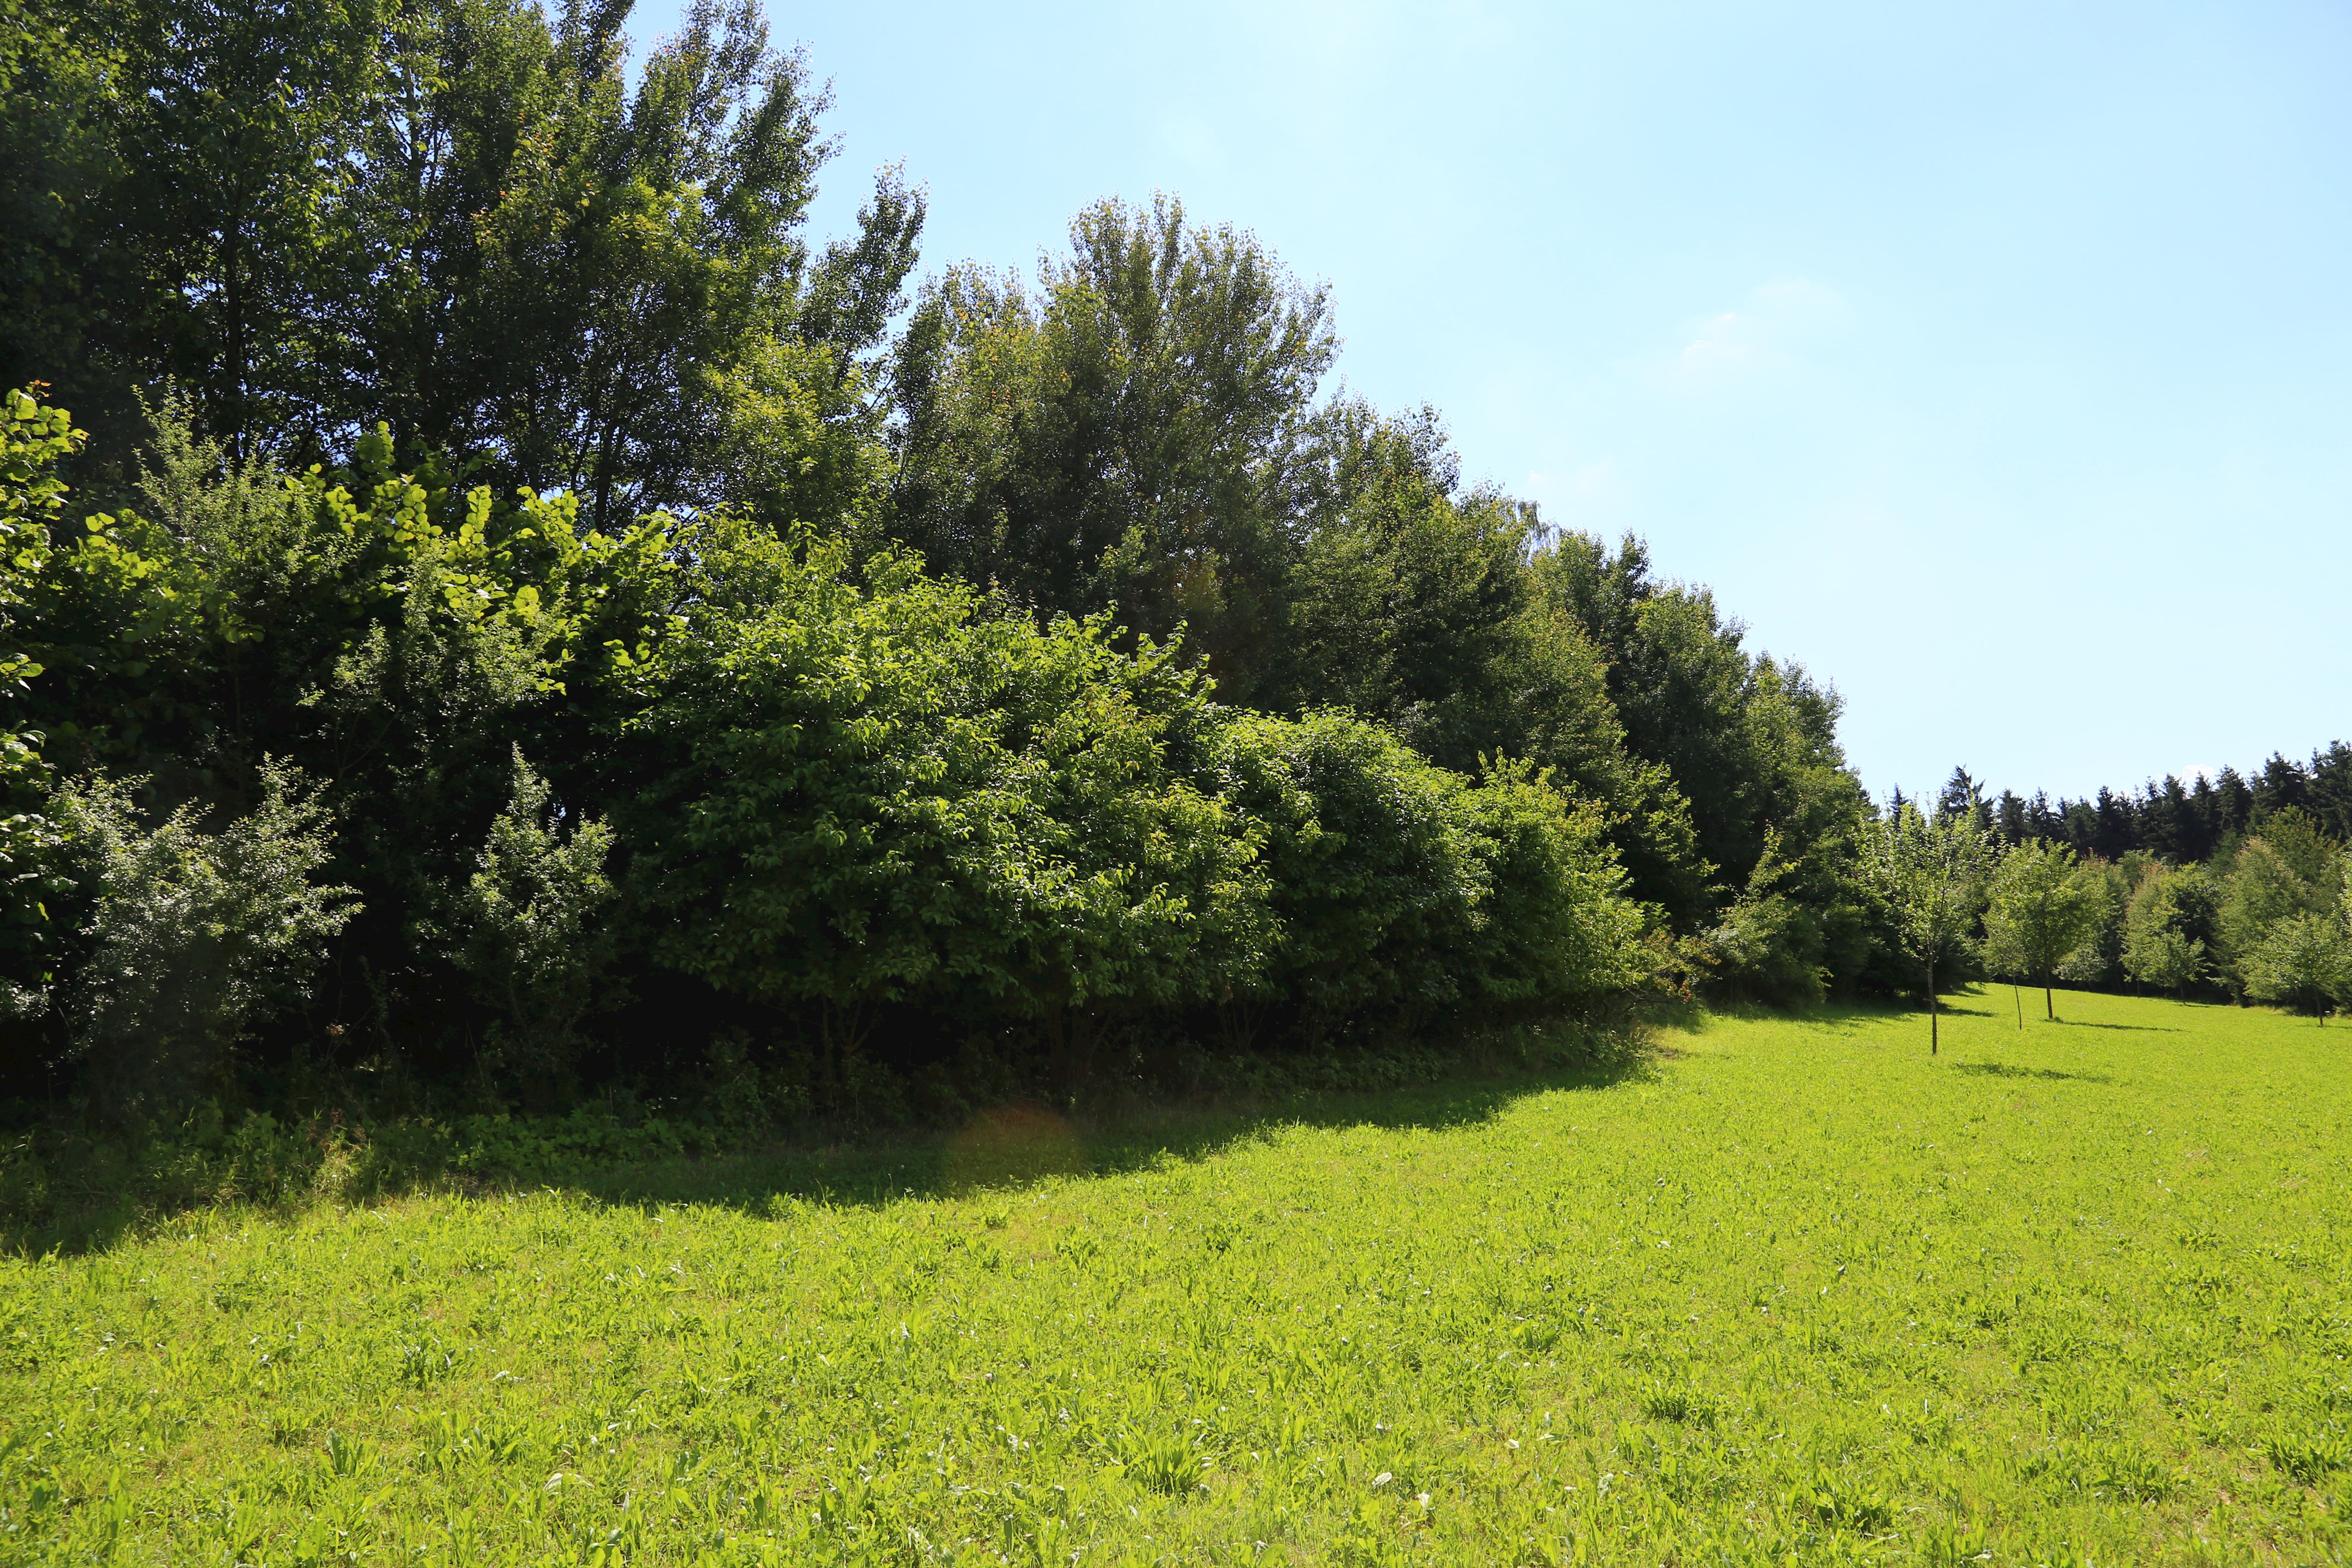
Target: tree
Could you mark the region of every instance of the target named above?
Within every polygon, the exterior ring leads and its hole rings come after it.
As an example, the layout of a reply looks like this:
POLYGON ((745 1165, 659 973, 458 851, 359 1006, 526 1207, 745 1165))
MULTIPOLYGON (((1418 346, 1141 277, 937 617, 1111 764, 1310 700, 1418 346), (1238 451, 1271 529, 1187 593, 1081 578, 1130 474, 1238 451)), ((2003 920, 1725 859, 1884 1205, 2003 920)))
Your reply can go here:
POLYGON ((2014 846, 2001 859, 1991 883, 1986 921, 1989 952, 1995 964, 2026 973, 2044 986, 2046 1017, 2054 1022, 2053 975, 2065 959, 2095 934, 2101 911, 2096 891, 2083 883, 2072 852, 2053 842, 2033 841, 2014 846))
MULTIPOLYGON (((1517 694, 1496 688, 1507 679, 1530 597, 1522 564, 1538 526, 1522 509, 1496 496, 1455 497, 1453 465, 1433 430, 1367 420, 1370 428, 1335 433, 1336 440, 1363 450, 1333 454, 1332 506, 1314 525, 1288 573, 1286 635, 1265 695, 1281 710, 1342 706, 1387 726, 1445 767, 1473 766, 1478 750, 1494 748, 1496 722, 1517 694)), ((1601 672, 1597 652, 1587 655, 1596 678, 1601 672)))
POLYGON ((94 269, 89 197, 109 183, 117 164, 110 133, 121 113, 118 6, 106 0, 0 0, 0 389, 47 380, 86 418, 91 411, 80 397, 106 348, 91 307, 107 292, 104 277, 94 269))
POLYGON ((2352 745, 2339 740, 2324 750, 2315 752, 2308 772, 2308 808, 2324 831, 2340 841, 2352 837, 2352 745))
POLYGON ((768 520, 841 523, 880 501, 882 340, 913 258, 924 204, 889 172, 881 177, 854 239, 814 255, 800 232, 828 147, 815 122, 824 103, 799 57, 773 51, 755 0, 697 0, 648 57, 634 94, 623 72, 628 5, 576 0, 553 19, 518 0, 430 0, 407 23, 365 145, 370 178, 352 220, 367 243, 337 282, 333 417, 345 429, 387 420, 396 438, 476 462, 501 497, 518 486, 577 492, 593 526, 618 528, 645 512, 731 504, 768 520))
MULTIPOLYGON (((2094 913, 2090 935, 2063 959, 2056 975, 2080 986, 2114 983, 2121 975, 2126 910, 2134 883, 2126 864, 2093 854, 2086 856, 2073 874, 2091 902, 2094 913)), ((2131 852, 2136 858, 2145 861, 2144 852, 2131 852)))
POLYGON ((109 215, 145 277, 162 285, 122 298, 118 329, 152 334, 164 371, 197 391, 212 430, 237 459, 314 414, 320 350, 319 308, 352 239, 343 216, 366 172, 358 155, 366 115, 381 87, 387 8, 372 0, 178 0, 170 4, 135 4, 126 33, 126 106, 121 142, 126 177, 109 193, 109 215))
POLYGON ((2257 955, 2276 926, 2300 916, 2326 915, 2336 909, 2345 883, 2343 852, 2302 811, 2291 807, 2269 816, 2257 834, 2242 844, 2228 870, 2228 892, 2220 910, 2219 933, 2224 967, 2242 994, 2253 994, 2257 955))
POLYGON ((2200 865, 2175 870, 2162 865, 2152 869, 2135 889, 2126 913, 2123 960, 2126 972, 2137 983, 2181 992, 2207 976, 2209 943, 2204 933, 2210 932, 2216 903, 2212 878, 2200 865))
POLYGON ((2348 939, 2344 916, 2334 911, 2323 914, 2301 914, 2286 916, 2270 928, 2242 964, 2248 994, 2257 1000, 2280 1005, 2324 1018, 2330 1004, 2352 995, 2352 939, 2348 939))
POLYGON ((1698 861, 1727 885, 1683 905, 1667 905, 1679 923, 1696 927, 1752 877, 1769 849, 1799 870, 1779 891, 1820 909, 1847 896, 1832 872, 1841 856, 1824 852, 1854 831, 1868 804, 1835 739, 1840 697, 1795 664, 1748 652, 1743 625, 1722 615, 1707 590, 1653 579, 1646 547, 1629 535, 1612 549, 1594 536, 1568 531, 1552 537, 1529 562, 1538 601, 1581 627, 1606 662, 1606 685, 1633 758, 1663 767, 1690 811, 1698 861))
POLYGON ((1685 921, 1707 908, 1709 866, 1699 856, 1688 805, 1664 765, 1633 757, 1607 688, 1608 663, 1583 627, 1546 592, 1527 566, 1528 553, 1549 534, 1532 507, 1488 490, 1457 493, 1458 466, 1430 410, 1406 419, 1382 419, 1360 404, 1342 403, 1319 419, 1310 529, 1286 576, 1284 643, 1258 692, 1258 705, 1290 713, 1339 706, 1389 727, 1442 767, 1468 773, 1496 754, 1529 760, 1587 799, 1605 804, 1610 835, 1623 855, 1634 894, 1685 921))
POLYGON ((1982 799, 1980 786, 1963 767, 1957 767, 1939 793, 1936 816, 1940 820, 1967 813, 1979 829, 1990 829, 1994 822, 1992 807, 1982 799))
POLYGON ((887 529, 938 569, 1002 591, 1045 615, 1111 611, 1132 632, 1164 638, 1182 624, 1230 696, 1244 698, 1279 648, 1281 587, 1299 537, 1315 392, 1336 351, 1325 292, 1298 285, 1250 234, 1190 224, 1180 203, 1160 199, 1145 211, 1106 201, 1072 222, 1068 254, 1043 265, 1034 292, 1011 277, 958 268, 925 292, 903 342, 898 368, 898 474, 887 529))
POLYGON ((1860 870, 1864 880, 1890 907, 1898 938, 1907 951, 1925 966, 1931 1021, 1931 1056, 1940 1049, 1935 971, 1939 954, 1967 931, 1975 915, 1977 889, 1993 861, 1994 848, 1989 832, 1978 826, 1974 810, 1953 813, 1940 821, 1929 820, 1911 802, 1899 800, 1862 831, 1860 870))
POLYGON ((167 379, 193 396, 196 429, 238 462, 273 452, 300 466, 331 460, 383 422, 401 450, 434 449, 505 497, 518 486, 580 494, 592 524, 614 529, 653 509, 734 506, 767 519, 855 520, 878 507, 888 470, 881 449, 885 346, 924 217, 921 197, 885 172, 852 239, 814 251, 800 233, 828 148, 803 58, 772 50, 756 0, 696 0, 630 89, 624 68, 629 0, 580 0, 544 9, 525 0, 102 0, 65 31, 43 22, 52 0, 7 0, 18 44, 1 37, 0 217, 0 368, 66 385, 98 449, 80 471, 127 480, 145 433, 134 393, 167 379))

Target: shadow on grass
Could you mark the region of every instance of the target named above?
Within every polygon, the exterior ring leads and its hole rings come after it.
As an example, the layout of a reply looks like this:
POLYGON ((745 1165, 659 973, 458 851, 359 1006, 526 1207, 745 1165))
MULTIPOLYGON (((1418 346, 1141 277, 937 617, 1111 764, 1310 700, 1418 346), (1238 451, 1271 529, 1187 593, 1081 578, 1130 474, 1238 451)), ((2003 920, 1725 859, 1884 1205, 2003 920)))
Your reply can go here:
POLYGON ((1062 1176, 1106 1176, 1202 1161, 1291 1128, 1444 1131, 1493 1121, 1523 1097, 1554 1091, 1601 1090, 1649 1071, 1648 1061, 1636 1058, 1604 1065, 1519 1073, 1486 1082, 1415 1086, 1371 1092, 1328 1092, 1252 1103, 1203 1101, 1145 1103, 1066 1119, 1036 1106, 1013 1106, 985 1113, 961 1130, 816 1149, 789 1147, 625 1170, 565 1184, 567 1189, 607 1203, 645 1205, 688 1201, 757 1208, 780 1198, 855 1207, 1017 1190, 1062 1176))
POLYGON ((31 1144, 19 1144, 0 1181, 0 1252, 21 1255, 100 1251, 191 1212, 215 1207, 287 1215, 320 1203, 357 1205, 428 1195, 554 1191, 591 1203, 643 1207, 699 1203, 764 1214, 787 1202, 862 1207, 1017 1189, 1062 1176, 1111 1176, 1200 1160, 1292 1127, 1440 1131, 1486 1123, 1532 1093, 1603 1089, 1654 1071, 1655 1049, 1629 1045, 1584 1064, 1530 1068, 1465 1055, 1448 1079, 1378 1089, 1307 1091, 1249 1096, 1132 1097, 1069 1117, 1034 1104, 993 1108, 960 1129, 785 1137, 732 1146, 646 1151, 641 1129, 607 1128, 604 1140, 581 1135, 576 1121, 497 1121, 470 1144, 446 1126, 404 1124, 321 1138, 318 1128, 266 1124, 269 1135, 222 1152, 163 1143, 133 1148, 63 1141, 47 1151, 46 1171, 27 1163, 31 1144), (43 1186, 38 1197, 24 1189, 28 1176, 43 1186))
MULTIPOLYGON (((1884 1026, 1916 1026, 1924 1038, 1929 1027, 1929 1014, 1925 1005, 1893 1001, 1841 999, 1808 1006, 1770 1006, 1755 1003, 1733 1003, 1710 1009, 1696 1006, 1656 1009, 1650 1019, 1655 1028, 1701 1034, 1716 1020, 1758 1020, 1800 1023, 1823 1029, 1844 1031, 1884 1026)), ((1943 1000, 1937 1009, 1945 1019, 2003 1017, 2002 1009, 1969 1008, 1943 1000)))
POLYGON ((2105 1074, 2021 1066, 1995 1062, 1955 1062, 1951 1071, 1979 1076, 2081 1082, 2106 1085, 2116 1081, 2105 1074))
MULTIPOLYGON (((1802 1021, 1831 1029, 1850 1030, 1876 1025, 1915 1025, 1924 1032, 1929 1024, 1927 1009, 1916 1003, 1842 1000, 1810 1009, 1721 1009, 1725 1017, 1760 1017, 1802 1021)), ((2028 1013, 2027 1027, 2053 1023, 2063 1028, 2138 1032, 2182 1032, 2178 1026, 2036 1018, 2028 1013)), ((1945 1019, 1992 1019, 2007 1024, 2014 1009, 1997 1001, 1983 1007, 1968 1006, 1944 999, 1937 1009, 1945 1019)), ((1706 1019, 1704 1011, 1694 1009, 1692 1024, 1678 1027, 1704 1030, 1706 1019)), ((1970 1000, 1983 999, 1971 993, 1970 1000)))

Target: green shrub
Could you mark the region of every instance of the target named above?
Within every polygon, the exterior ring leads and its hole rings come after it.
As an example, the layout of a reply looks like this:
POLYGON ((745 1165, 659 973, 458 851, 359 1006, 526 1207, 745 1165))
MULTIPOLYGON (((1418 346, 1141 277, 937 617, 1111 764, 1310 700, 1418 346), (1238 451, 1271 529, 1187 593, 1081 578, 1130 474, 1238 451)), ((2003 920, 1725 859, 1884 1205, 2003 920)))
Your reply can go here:
POLYGON ((59 991, 71 1059, 82 1063, 93 1104, 106 1121, 119 1122, 179 1103, 203 1084, 252 1025, 304 997, 326 942, 355 912, 346 888, 317 885, 310 878, 328 861, 331 818, 294 769, 274 764, 264 767, 259 807, 215 833, 203 831, 204 811, 184 806, 152 830, 142 827, 127 785, 99 777, 59 791, 57 813, 93 894, 86 958, 59 991))
POLYGON ((783 541, 719 523, 703 535, 698 571, 717 589, 637 674, 647 697, 630 732, 656 755, 652 787, 628 814, 653 900, 677 921, 656 950, 665 962, 761 1003, 817 1005, 829 1037, 853 1050, 877 1005, 910 1002, 969 1018, 998 1013, 1033 1020, 1184 1006, 1255 971, 1265 939, 1265 895, 1252 825, 1178 768, 1214 720, 1202 679, 1166 647, 1118 653, 1107 622, 1059 622, 1042 632, 898 558, 869 562, 866 585, 853 583, 844 546, 804 537, 783 541), (736 609, 735 583, 760 580, 756 607, 736 609))
POLYGON ((500 1047, 508 1066, 522 1074, 526 1101, 541 1103, 571 1081, 579 1023, 597 1002, 616 943, 604 914, 616 891, 604 869, 614 834, 602 821, 575 818, 567 830, 551 810, 551 790, 516 747, 513 756, 513 790, 508 808, 495 822, 457 910, 462 935, 454 957, 475 978, 486 1000, 502 1012, 500 1047))
MULTIPOLYGON (((20 622, 51 553, 50 525, 63 510, 66 488, 55 475, 56 465, 80 444, 65 411, 43 407, 24 392, 10 390, 0 395, 0 696, 12 715, 43 667, 22 648, 20 622)), ((0 1015, 35 1012, 54 939, 46 900, 58 834, 38 800, 49 781, 40 730, 0 726, 0 1015)))
POLYGON ((1765 849, 1743 893, 1706 934, 1706 948, 1714 964, 1713 988, 1730 997, 1782 1005, 1817 1004, 1826 997, 1825 938, 1822 914, 1812 906, 1788 895, 1781 886, 1798 868, 1780 858, 1781 841, 1777 831, 1768 831, 1765 849))
POLYGON ((1044 1041, 1079 1076, 1106 1039, 1162 1040, 1190 1013, 1269 1013, 1312 1039, 1373 1018, 1406 1033, 1445 1021, 1464 1001, 1540 1010, 1622 986, 1635 924, 1596 810, 1577 808, 1529 768, 1498 767, 1480 784, 1433 766, 1389 733, 1335 712, 1286 720, 1221 707, 1175 646, 1120 648, 1107 619, 1034 624, 892 556, 852 572, 845 546, 803 536, 782 539, 718 520, 681 526, 692 606, 630 675, 641 693, 627 735, 656 756, 656 788, 624 811, 648 901, 674 921, 656 949, 664 961, 757 1003, 815 1008, 826 1076, 840 1081, 881 1009, 911 1007, 975 1029, 1014 1025, 1044 1041))
POLYGON ((1545 1013, 1631 987, 1639 972, 1641 916, 1622 894, 1624 877, 1607 841, 1599 805, 1573 803, 1529 764, 1495 763, 1477 785, 1457 797, 1473 857, 1481 865, 1484 893, 1473 949, 1476 998, 1493 1007, 1545 1013))
POLYGON ((1466 781, 1428 763, 1391 735, 1332 710, 1290 721, 1257 715, 1236 716, 1217 738, 1215 764, 1245 812, 1266 824, 1265 857, 1282 936, 1259 992, 1280 1000, 1309 1042, 1326 1039, 1360 1020, 1376 1018, 1384 1031, 1407 1033, 1450 1011, 1465 996, 1465 958, 1476 930, 1484 873, 1459 800, 1466 781))
MULTIPOLYGON (((2345 854, 2304 812, 2291 808, 2273 814, 2236 852, 2218 916, 2221 954, 2227 977, 2245 994, 2260 999, 2283 999, 2300 987, 2281 966, 2292 949, 2279 941, 2279 933, 2302 915, 2326 920, 2336 915, 2346 889, 2345 854)), ((2299 961, 2322 958, 2318 927, 2304 926, 2294 941, 2303 944, 2299 961)), ((2303 1006, 2315 999, 2307 992, 2303 1006)))
POLYGON ((1594 806, 1577 806, 1528 765, 1496 763, 1477 784, 1431 765, 1390 734, 1328 710, 1295 721, 1236 715, 1218 737, 1216 766, 1244 810, 1268 825, 1265 851, 1281 935, 1259 995, 1281 999, 1310 1041, 1367 1026, 1402 1035, 1452 1019, 1464 1002, 1485 1003, 1489 1013, 1556 1009, 1626 987, 1635 975, 1639 914, 1621 894, 1622 879, 1594 806))
MULTIPOLYGON (((1381 1051, 1460 1028, 1470 1008, 1504 1019, 1561 1009, 1624 984, 1633 925, 1602 817, 1523 764, 1496 764, 1476 781, 1434 765, 1390 731, 1335 711, 1286 720, 1221 706, 1198 659, 1097 618, 1047 622, 898 555, 720 513, 647 517, 616 536, 583 530, 573 497, 463 492, 437 461, 404 472, 384 431, 360 440, 349 468, 289 476, 207 445, 167 398, 135 510, 92 518, 20 584, 41 677, 23 708, 78 771, 148 779, 145 799, 186 807, 144 838, 127 827, 128 796, 84 791, 89 841, 146 857, 151 908, 122 883, 83 944, 92 955, 151 939, 184 954, 140 983, 170 988, 238 971, 196 909, 201 812, 246 813, 263 758, 279 754, 334 781, 336 816, 300 841, 365 904, 310 925, 303 963, 280 967, 293 995, 312 968, 331 977, 329 1039, 398 1068, 405 1109, 483 1073, 537 1103, 563 1098, 601 1003, 645 995, 684 1043, 614 1027, 614 1074, 694 1073, 704 1040, 732 1040, 730 1074, 815 1113, 912 1103, 873 1065, 986 1058, 999 1087, 1161 1070, 1240 1040, 1341 1040, 1381 1051)), ((96 958, 71 983, 79 1054, 123 1070, 114 1100, 201 1080, 276 1009, 224 979, 141 1059, 115 959, 96 958)), ((289 1028, 268 1049, 289 1061, 299 1044, 289 1028)))
POLYGON ((2092 855, 2074 869, 2074 879, 2087 904, 2085 930, 2082 940, 2055 967, 2055 977, 2077 983, 2097 985, 2112 983, 2122 976, 2130 883, 2122 865, 2092 855))

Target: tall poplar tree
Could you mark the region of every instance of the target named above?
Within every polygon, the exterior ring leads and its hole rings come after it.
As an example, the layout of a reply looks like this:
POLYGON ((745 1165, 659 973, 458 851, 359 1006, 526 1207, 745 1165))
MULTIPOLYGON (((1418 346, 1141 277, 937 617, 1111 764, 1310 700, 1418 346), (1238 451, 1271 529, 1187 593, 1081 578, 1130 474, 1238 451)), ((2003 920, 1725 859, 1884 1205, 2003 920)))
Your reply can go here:
POLYGON ((901 345, 897 371, 898 466, 888 529, 938 568, 997 589, 1045 615, 1111 610, 1132 631, 1162 637, 1183 625, 1190 646, 1207 653, 1226 695, 1245 699, 1282 650, 1282 586, 1301 538, 1307 491, 1315 477, 1316 394, 1336 350, 1325 290, 1299 284, 1251 234, 1189 222, 1181 203, 1159 199, 1147 210, 1108 200, 1087 209, 1071 223, 1067 253, 1044 263, 1033 287, 1013 276, 968 267, 951 271, 925 291, 901 345))

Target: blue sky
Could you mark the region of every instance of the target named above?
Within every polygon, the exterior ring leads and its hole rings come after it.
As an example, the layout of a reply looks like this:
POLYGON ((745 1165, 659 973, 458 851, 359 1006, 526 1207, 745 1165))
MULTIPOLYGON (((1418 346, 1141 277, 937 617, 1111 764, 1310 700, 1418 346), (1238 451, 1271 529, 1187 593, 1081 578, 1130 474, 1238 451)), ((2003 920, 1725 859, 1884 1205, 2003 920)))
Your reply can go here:
MULTIPOLYGON (((2352 737, 2352 10, 2341 5, 1991 4, 1967 5, 902 5, 775 9, 774 31, 835 85, 839 142, 815 226, 845 229, 873 169, 895 162, 931 194, 927 268, 966 258, 1028 267, 1094 198, 1176 193, 1197 218, 1251 228, 1299 275, 1332 286, 1347 384, 1386 406, 1437 405, 1471 474, 1537 500, 1561 525, 1645 536, 1663 572, 1711 585, 1759 647, 1801 661, 1845 695, 1844 742, 1873 791, 1931 787, 1960 762, 1991 785, 2076 793, 2352 737)), ((632 28, 647 40, 674 24, 675 4, 648 0, 632 28)))

